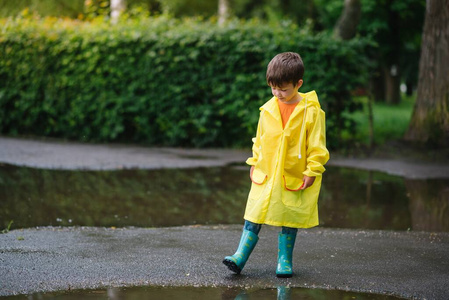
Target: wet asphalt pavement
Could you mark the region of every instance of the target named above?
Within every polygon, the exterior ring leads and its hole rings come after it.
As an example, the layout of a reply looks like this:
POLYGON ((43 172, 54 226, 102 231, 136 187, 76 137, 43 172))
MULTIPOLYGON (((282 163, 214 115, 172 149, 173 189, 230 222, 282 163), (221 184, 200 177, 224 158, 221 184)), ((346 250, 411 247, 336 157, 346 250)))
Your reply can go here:
POLYGON ((278 228, 265 226, 260 233, 260 240, 241 275, 232 275, 221 262, 224 256, 232 254, 236 247, 241 233, 241 225, 225 226, 203 226, 148 229, 138 228, 114 229, 84 227, 78 228, 47 228, 16 230, 0 236, 0 295, 25 294, 40 291, 46 291, 142 285, 173 286, 223 286, 247 288, 274 288, 281 284, 296 287, 335 289, 394 295, 412 299, 448 299, 449 293, 449 234, 443 233, 337 230, 317 228, 299 231, 294 254, 294 277, 290 279, 279 279, 275 277, 278 228))
MULTIPOLYGON (((393 295, 411 299, 449 299, 449 233, 413 232, 331 229, 317 228, 299 231, 294 254, 294 277, 290 279, 279 279, 275 277, 278 228, 265 226, 260 233, 260 241, 241 275, 232 275, 221 262, 222 258, 234 252, 241 234, 241 225, 224 226, 205 226, 158 228, 122 228, 118 229, 83 227, 58 228, 50 227, 16 230, 0 235, 0 296, 59 290, 147 285, 166 286, 222 286, 252 288, 273 288, 285 284, 296 287, 335 289, 393 295)), ((0 138, 0 162, 32 167, 69 169, 78 168, 86 169, 143 168, 173 168, 223 165, 244 160, 248 154, 244 151, 159 149, 139 147, 88 145, 0 138)), ((417 165, 404 163, 404 172, 411 176, 418 171, 417 165)), ((435 174, 435 166, 429 166, 427 174, 435 174)), ((446 166, 439 166, 444 178, 446 166)))
MULTIPOLYGON (((225 166, 231 163, 244 163, 251 153, 250 151, 225 149, 196 149, 174 148, 153 148, 133 145, 113 144, 88 144, 49 140, 42 141, 3 137, 0 136, 0 162, 21 166, 50 169, 73 170, 77 169, 96 170, 108 170, 137 168, 142 169, 213 167, 225 166)), ((331 153, 331 158, 327 165, 378 171, 411 179, 422 179, 449 178, 449 163, 423 163, 418 161, 366 158, 362 159, 335 157, 331 153)))

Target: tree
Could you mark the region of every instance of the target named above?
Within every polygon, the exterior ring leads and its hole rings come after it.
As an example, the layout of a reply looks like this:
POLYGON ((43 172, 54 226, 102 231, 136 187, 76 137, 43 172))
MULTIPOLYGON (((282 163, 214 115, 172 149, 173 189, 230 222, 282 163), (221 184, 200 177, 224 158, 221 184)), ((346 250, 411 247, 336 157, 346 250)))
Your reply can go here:
POLYGON ((372 93, 377 101, 385 101, 392 104, 400 102, 400 84, 402 80, 406 82, 410 92, 417 82, 418 66, 422 29, 424 18, 425 0, 361 0, 362 6, 362 17, 360 21, 359 32, 360 36, 370 37, 379 45, 372 59, 378 63, 377 70, 372 81, 372 93))
POLYGON ((111 21, 114 25, 115 24, 117 23, 120 16, 125 10, 126 9, 126 5, 125 0, 110 0, 111 14, 111 21))
POLYGON ((435 0, 427 0, 425 19, 422 37, 421 57, 420 60, 417 99, 415 105, 414 110, 408 131, 405 136, 405 140, 442 145, 449 145, 449 1, 435 0))
POLYGON ((334 35, 344 40, 348 40, 352 38, 356 35, 357 31, 357 27, 360 21, 361 11, 361 5, 360 0, 345 0, 345 3, 343 11, 334 29, 334 35))
POLYGON ((218 23, 219 25, 223 25, 225 21, 229 18, 229 0, 219 0, 218 3, 218 23))

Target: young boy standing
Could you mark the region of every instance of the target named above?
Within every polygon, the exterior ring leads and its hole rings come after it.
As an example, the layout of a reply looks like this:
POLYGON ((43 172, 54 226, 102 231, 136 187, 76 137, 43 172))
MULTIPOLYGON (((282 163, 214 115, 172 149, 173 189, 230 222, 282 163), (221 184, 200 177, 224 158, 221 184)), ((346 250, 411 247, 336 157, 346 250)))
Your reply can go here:
POLYGON ((326 147, 325 126, 325 112, 321 110, 315 90, 304 94, 297 91, 303 84, 304 65, 299 54, 291 52, 277 54, 268 65, 266 77, 274 97, 261 107, 256 136, 253 140, 253 156, 246 161, 251 167, 250 174, 252 182, 244 216, 245 224, 238 248, 234 255, 225 257, 223 263, 232 271, 239 274, 259 239, 258 235, 262 224, 283 227, 278 237, 279 247, 276 275, 280 277, 292 277, 292 254, 298 228, 309 228, 319 225, 317 203, 325 164, 329 158, 329 153, 326 147))

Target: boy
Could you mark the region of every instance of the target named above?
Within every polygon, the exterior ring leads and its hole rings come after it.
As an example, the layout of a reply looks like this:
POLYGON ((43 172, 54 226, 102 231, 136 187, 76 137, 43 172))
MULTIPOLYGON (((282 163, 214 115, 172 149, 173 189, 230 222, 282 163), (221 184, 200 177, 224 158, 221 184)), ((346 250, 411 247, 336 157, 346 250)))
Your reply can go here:
POLYGON ((276 273, 277 277, 292 277, 292 255, 298 228, 310 228, 318 225, 317 201, 321 185, 322 174, 325 170, 324 165, 329 160, 329 153, 326 147, 325 128, 325 112, 321 110, 315 90, 304 94, 297 91, 303 84, 304 65, 298 53, 288 52, 276 55, 268 65, 266 77, 274 97, 262 106, 256 136, 253 140, 253 156, 246 161, 251 166, 250 175, 252 182, 244 217, 245 224, 238 248, 234 255, 225 257, 223 262, 232 272, 240 273, 258 240, 258 235, 262 224, 283 227, 278 237, 278 263, 276 273))

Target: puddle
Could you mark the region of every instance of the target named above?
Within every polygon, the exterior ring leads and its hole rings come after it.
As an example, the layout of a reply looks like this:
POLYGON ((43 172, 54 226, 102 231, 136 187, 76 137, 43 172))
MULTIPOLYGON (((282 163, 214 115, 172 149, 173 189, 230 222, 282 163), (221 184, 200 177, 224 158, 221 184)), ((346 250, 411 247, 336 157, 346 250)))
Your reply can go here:
POLYGON ((211 300, 215 299, 228 300, 291 300, 295 299, 310 300, 338 299, 379 300, 402 299, 396 297, 390 296, 330 290, 295 288, 281 286, 276 289, 247 290, 243 290, 224 288, 219 288, 163 287, 112 288, 108 289, 71 291, 48 293, 38 293, 25 296, 20 296, 0 297, 0 299, 10 300, 19 299, 26 299, 30 300, 45 299, 71 300, 78 299, 106 299, 110 300, 133 299, 155 299, 188 300, 197 300, 204 299, 211 300))
MULTIPOLYGON (((94 226, 117 227, 133 226, 142 227, 155 227, 202 224, 239 224, 243 222, 242 218, 250 185, 247 168, 235 167, 187 169, 97 171, 67 171, 35 169, 0 164, 0 230, 6 228, 13 219, 12 229, 40 226, 94 226)), ((359 229, 449 231, 449 180, 409 180, 376 172, 371 172, 335 167, 327 167, 319 202, 320 226, 359 229)))

